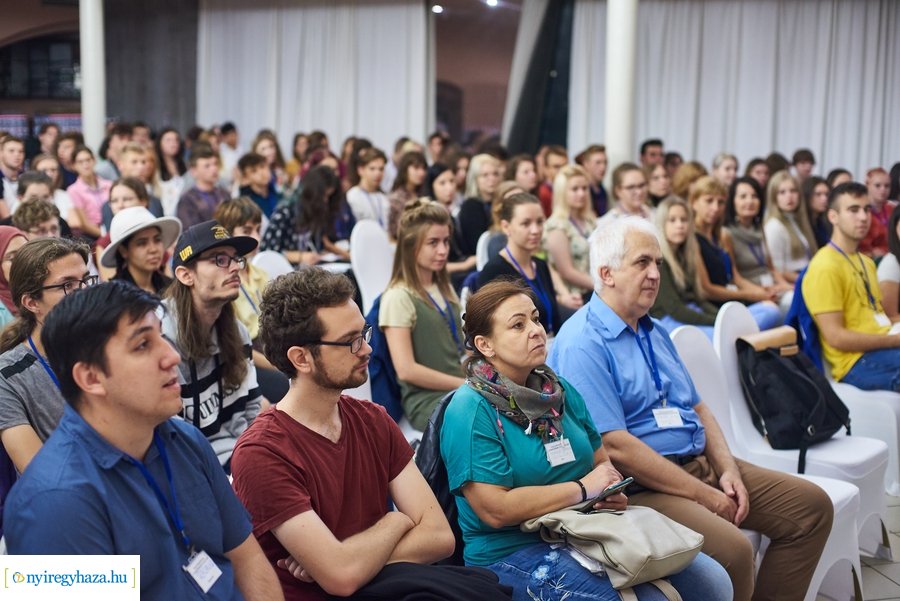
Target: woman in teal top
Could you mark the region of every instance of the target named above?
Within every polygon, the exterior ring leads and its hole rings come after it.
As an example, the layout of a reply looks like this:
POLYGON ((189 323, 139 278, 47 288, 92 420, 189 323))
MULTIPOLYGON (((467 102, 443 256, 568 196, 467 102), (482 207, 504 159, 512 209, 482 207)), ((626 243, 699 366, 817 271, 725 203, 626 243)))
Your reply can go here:
MULTIPOLYGON (((451 490, 456 496, 466 564, 486 566, 497 574, 503 584, 513 587, 516 600, 586 598, 614 601, 620 598, 605 574, 595 574, 580 565, 564 548, 554 549, 535 533, 520 532, 519 523, 555 510, 584 502, 623 477, 612 465, 579 393, 545 365, 547 340, 531 291, 519 282, 497 281, 485 285, 467 301, 465 330, 466 343, 472 354, 466 365, 466 379, 446 409, 441 435, 441 453, 446 466, 451 490)), ((730 600, 733 594, 729 577, 722 566, 701 553, 688 568, 668 578, 685 600, 730 600)), ((594 505, 596 509, 625 509, 628 497, 620 493, 594 505)), ((643 583, 634 589, 641 601, 665 598, 653 585, 643 583)))

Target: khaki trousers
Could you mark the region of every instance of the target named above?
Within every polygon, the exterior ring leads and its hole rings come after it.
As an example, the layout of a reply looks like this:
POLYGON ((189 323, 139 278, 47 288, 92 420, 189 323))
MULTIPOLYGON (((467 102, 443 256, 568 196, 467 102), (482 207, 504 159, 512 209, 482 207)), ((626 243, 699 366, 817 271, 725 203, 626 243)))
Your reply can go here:
MULTIPOLYGON (((754 559, 751 545, 740 529, 693 500, 682 497, 650 491, 640 492, 629 497, 630 504, 650 507, 704 535, 705 539, 703 551, 720 562, 730 575, 734 588, 736 601, 802 601, 830 532, 833 518, 833 505, 827 494, 818 486, 795 476, 762 468, 740 460, 736 460, 744 484, 748 491, 750 512, 739 527, 759 531, 771 540, 754 583, 754 559)), ((721 489, 718 484, 719 476, 703 454, 683 466, 685 471, 709 485, 721 489)))

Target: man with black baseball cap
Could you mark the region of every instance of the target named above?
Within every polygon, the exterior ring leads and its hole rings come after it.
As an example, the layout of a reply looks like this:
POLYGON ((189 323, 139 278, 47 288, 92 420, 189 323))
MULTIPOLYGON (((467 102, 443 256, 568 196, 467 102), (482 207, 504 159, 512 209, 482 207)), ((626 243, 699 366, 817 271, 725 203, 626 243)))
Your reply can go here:
POLYGON ((235 317, 232 302, 240 293, 240 271, 244 265, 244 256, 257 246, 257 240, 247 236, 232 236, 215 221, 207 221, 188 228, 176 242, 173 264, 175 280, 167 289, 165 301, 167 314, 163 321, 163 332, 175 345, 181 356, 179 375, 181 385, 182 417, 200 429, 212 445, 223 468, 230 473, 230 459, 235 442, 259 412, 262 400, 251 358, 251 341, 247 330, 235 317))

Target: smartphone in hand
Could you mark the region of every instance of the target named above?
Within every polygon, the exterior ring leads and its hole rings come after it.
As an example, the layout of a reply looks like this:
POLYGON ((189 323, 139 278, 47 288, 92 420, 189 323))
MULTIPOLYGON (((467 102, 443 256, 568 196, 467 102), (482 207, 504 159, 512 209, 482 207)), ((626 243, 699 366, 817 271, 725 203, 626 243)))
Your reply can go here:
POLYGON ((586 513, 593 511, 593 507, 597 502, 601 501, 610 496, 622 492, 634 481, 634 477, 628 477, 607 487, 596 497, 592 499, 582 506, 577 508, 579 512, 586 513))

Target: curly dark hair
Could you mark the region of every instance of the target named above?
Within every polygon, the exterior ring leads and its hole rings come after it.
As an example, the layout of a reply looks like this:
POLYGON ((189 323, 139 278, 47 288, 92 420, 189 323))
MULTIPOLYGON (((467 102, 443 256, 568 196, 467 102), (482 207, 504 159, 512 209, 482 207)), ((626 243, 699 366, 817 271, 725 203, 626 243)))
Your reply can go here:
MULTIPOLYGON (((342 305, 355 296, 355 289, 351 280, 342 274, 335 274, 319 268, 311 267, 277 277, 266 287, 260 307, 258 339, 262 342, 264 355, 273 365, 290 378, 296 377, 296 371, 287 356, 288 349, 305 341, 321 339, 324 333, 324 326, 318 316, 317 309, 342 305)), ((315 345, 311 351, 315 357, 319 350, 315 345)))

